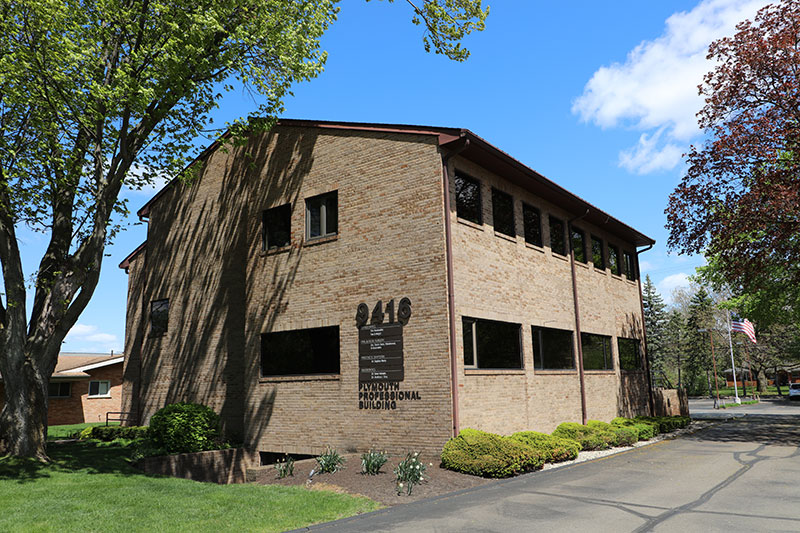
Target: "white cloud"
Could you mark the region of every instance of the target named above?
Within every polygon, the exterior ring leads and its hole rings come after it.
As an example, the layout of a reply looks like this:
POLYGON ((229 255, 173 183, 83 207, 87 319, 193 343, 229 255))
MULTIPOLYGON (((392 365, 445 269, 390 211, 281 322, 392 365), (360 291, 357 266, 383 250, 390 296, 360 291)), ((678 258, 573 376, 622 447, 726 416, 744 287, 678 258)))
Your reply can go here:
POLYGON ((121 352, 121 344, 117 336, 109 333, 101 332, 97 326, 79 323, 74 325, 64 340, 64 351, 71 351, 100 352, 111 352, 109 351, 121 352))
POLYGON ((673 290, 679 287, 687 287, 691 284, 688 279, 688 274, 681 272, 679 273, 670 275, 664 278, 659 282, 656 283, 656 287, 659 293, 667 299, 671 297, 673 290))
POLYGON ((692 11, 675 13, 666 20, 663 34, 654 40, 644 41, 629 52, 626 61, 599 68, 585 86, 583 94, 575 100, 572 111, 585 121, 594 123, 602 128, 627 127, 653 133, 641 136, 637 145, 621 152, 619 160, 620 166, 640 174, 673 168, 678 164, 688 142, 699 133, 695 115, 703 105, 697 89, 703 77, 713 66, 706 58, 708 46, 714 40, 733 33, 737 23, 745 19, 752 19, 758 9, 769 3, 769 0, 702 0, 692 11))
MULTIPOLYGON (((139 188, 132 188, 125 184, 125 189, 132 194, 138 194, 147 196, 151 196, 164 187, 169 180, 167 176, 156 172, 156 173, 151 182, 144 184, 139 188)), ((140 179, 148 168, 141 165, 133 164, 128 173, 129 178, 136 180, 140 179)))

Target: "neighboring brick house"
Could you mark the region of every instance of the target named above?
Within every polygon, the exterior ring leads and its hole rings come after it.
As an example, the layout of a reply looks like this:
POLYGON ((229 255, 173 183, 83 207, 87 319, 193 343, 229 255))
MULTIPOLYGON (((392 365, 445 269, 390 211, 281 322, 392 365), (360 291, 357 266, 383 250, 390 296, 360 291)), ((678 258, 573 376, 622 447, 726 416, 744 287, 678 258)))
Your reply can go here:
MULTIPOLYGON (((55 370, 50 379, 48 395, 48 425, 76 424, 81 423, 106 421, 106 412, 120 412, 121 406, 123 367, 124 355, 111 353, 110 354, 74 353, 60 353, 55 370)), ((0 380, 0 409, 5 401, 2 380, 0 380)))
POLYGON ((248 448, 264 452, 319 453, 329 444, 343 450, 437 450, 459 428, 473 427, 506 434, 521 430, 551 431, 558 423, 649 412, 647 359, 644 353, 637 247, 652 247, 654 241, 533 171, 466 129, 282 120, 267 134, 253 135, 246 146, 221 148, 215 142, 195 162, 199 178, 189 186, 174 180, 138 211, 148 222, 148 240, 121 263, 129 275, 123 408, 144 424, 160 406, 182 400, 205 403, 221 413, 227 431, 242 438, 248 448))

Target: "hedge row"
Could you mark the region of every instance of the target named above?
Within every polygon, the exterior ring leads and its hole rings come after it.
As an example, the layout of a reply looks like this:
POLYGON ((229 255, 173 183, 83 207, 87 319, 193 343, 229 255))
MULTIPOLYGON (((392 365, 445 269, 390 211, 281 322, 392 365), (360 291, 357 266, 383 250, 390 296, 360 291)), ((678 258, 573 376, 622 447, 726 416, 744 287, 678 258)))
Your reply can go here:
POLYGON ((128 427, 120 426, 94 426, 85 428, 78 434, 78 438, 83 439, 94 439, 109 442, 119 438, 132 440, 147 437, 148 428, 141 426, 132 426, 128 427))
POLYGON ((629 446, 640 440, 647 440, 659 433, 663 433, 686 427, 691 420, 687 417, 650 417, 640 416, 632 419, 621 417, 616 418, 610 423, 591 420, 585 425, 569 422, 560 424, 551 435, 531 431, 519 432, 507 437, 472 429, 465 429, 445 444, 441 454, 442 466, 448 469, 484 477, 508 477, 540 468, 544 462, 556 462, 574 459, 580 450, 596 450, 619 446, 629 446))

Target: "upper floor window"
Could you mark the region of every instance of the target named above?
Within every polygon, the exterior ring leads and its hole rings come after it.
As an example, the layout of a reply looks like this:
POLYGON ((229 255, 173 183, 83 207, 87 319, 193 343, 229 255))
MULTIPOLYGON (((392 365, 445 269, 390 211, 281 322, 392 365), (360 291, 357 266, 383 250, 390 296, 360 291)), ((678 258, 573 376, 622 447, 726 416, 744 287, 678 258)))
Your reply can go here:
POLYGON ((581 333, 581 340, 583 356, 584 370, 613 370, 613 362, 611 348, 611 337, 607 336, 585 333, 581 333))
POLYGON ((299 375, 316 374, 338 374, 340 370, 340 339, 338 326, 265 333, 261 335, 261 376, 270 376, 299 375))
POLYGON ((287 246, 291 243, 291 203, 264 210, 262 217, 262 250, 271 250, 287 246))
POLYGON ((48 397, 53 398, 59 398, 70 397, 71 393, 71 382, 50 382, 48 386, 48 397))
POLYGON ((637 370, 641 369, 640 344, 639 340, 637 339, 622 338, 618 337, 618 346, 619 362, 621 370, 637 370))
POLYGON ((494 227, 495 231, 512 237, 516 235, 514 224, 514 212, 513 199, 511 195, 492 187, 492 197, 493 219, 494 227))
POLYGON ((525 241, 530 244, 543 247, 541 221, 541 215, 538 209, 527 204, 523 203, 523 221, 525 241))
POLYGON ((456 207, 457 216, 465 220, 478 224, 482 224, 482 214, 481 199, 480 182, 475 179, 457 172, 455 179, 456 207))
POLYGON ((635 265, 636 265, 634 257, 632 253, 625 251, 623 254, 624 261, 625 275, 627 279, 632 281, 636 279, 636 270, 635 265))
POLYGON ((592 260, 594 267, 601 270, 605 270, 605 264, 603 250, 603 241, 599 238, 593 235, 591 238, 592 260))
POLYGON ((336 190, 332 192, 306 199, 306 240, 311 239, 335 235, 338 233, 338 194, 336 190))
POLYGON ((532 326, 531 330, 533 339, 534 365, 535 369, 549 370, 568 369, 575 369, 575 361, 573 349, 573 331, 532 326))
POLYGON ((517 324, 488 320, 462 317, 464 349, 464 367, 498 369, 522 369, 522 357, 520 337, 521 326, 517 324))
POLYGON ((586 261, 585 233, 581 230, 573 227, 571 230, 571 244, 575 260, 579 262, 585 263, 586 261))
POLYGON ((563 220, 550 216, 549 219, 551 252, 563 255, 567 255, 567 251, 565 235, 565 224, 563 220))
POLYGON ((161 335, 166 333, 168 328, 169 304, 169 299, 153 300, 151 303, 150 317, 151 335, 161 335))
POLYGON ((621 268, 619 254, 619 250, 616 246, 609 244, 608 247, 608 263, 611 270, 612 274, 621 275, 621 268))

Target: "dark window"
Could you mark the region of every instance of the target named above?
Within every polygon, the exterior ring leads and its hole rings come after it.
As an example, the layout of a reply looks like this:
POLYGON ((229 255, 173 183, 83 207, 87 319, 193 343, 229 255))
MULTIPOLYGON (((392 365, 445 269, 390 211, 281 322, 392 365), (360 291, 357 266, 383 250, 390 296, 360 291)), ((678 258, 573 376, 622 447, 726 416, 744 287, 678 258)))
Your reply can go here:
POLYGON ((263 211, 263 230, 262 228, 263 241, 262 246, 264 250, 275 249, 290 245, 291 239, 291 204, 286 204, 263 211))
POLYGON ((520 340, 520 324, 462 317, 464 345, 464 364, 471 367, 498 369, 522 369, 521 345, 520 340))
POLYGON ((525 240, 527 243, 542 247, 543 244, 542 240, 541 219, 541 215, 538 209, 527 204, 523 203, 523 220, 525 240))
POLYGON ((495 231, 513 237, 516 235, 514 224, 514 214, 513 199, 511 195, 492 187, 492 197, 493 217, 494 227, 495 231))
POLYGON ((110 381, 105 380, 103 381, 89 381, 89 390, 88 395, 89 397, 98 396, 105 396, 109 395, 110 385, 110 381))
POLYGON ((310 374, 338 374, 340 369, 340 355, 339 326, 334 326, 261 334, 261 376, 301 375, 310 374))
POLYGON ((608 263, 612 273, 616 275, 621 275, 619 253, 618 247, 609 244, 608 249, 608 263))
POLYGON ((534 362, 535 369, 549 370, 550 369, 575 369, 575 362, 573 348, 573 331, 531 326, 533 340, 534 362))
POLYGON ((625 251, 623 254, 624 260, 625 276, 630 280, 635 280, 636 278, 635 260, 633 254, 629 252, 625 251))
POLYGON ((563 255, 567 255, 565 236, 565 225, 563 221, 557 218, 549 216, 551 252, 563 255))
POLYGON ((593 334, 581 333, 581 338, 584 366, 584 370, 613 370, 613 363, 611 349, 611 337, 593 334))
POLYGON ((161 300, 156 300, 151 302, 151 310, 150 314, 151 332, 152 335, 162 335, 166 333, 168 328, 169 304, 169 299, 163 299, 161 300))
POLYGON ((579 229, 573 227, 571 230, 571 244, 575 260, 579 262, 586 263, 586 249, 584 232, 579 229))
POLYGON ((71 393, 71 382, 50 382, 48 386, 48 397, 53 398, 70 397, 71 393))
POLYGON ((592 256, 592 260, 594 267, 601 270, 605 270, 605 264, 603 250, 603 242, 599 237, 591 236, 592 256))
POLYGON ((480 181, 462 174, 456 174, 455 180, 456 206, 457 216, 465 220, 478 224, 482 224, 482 215, 481 200, 480 181))
POLYGON ((618 349, 620 368, 623 370, 641 370, 640 344, 639 340, 626 338, 618 338, 618 349))
POLYGON ((310 239, 334 235, 338 233, 338 197, 337 190, 329 193, 306 199, 306 238, 310 239))

